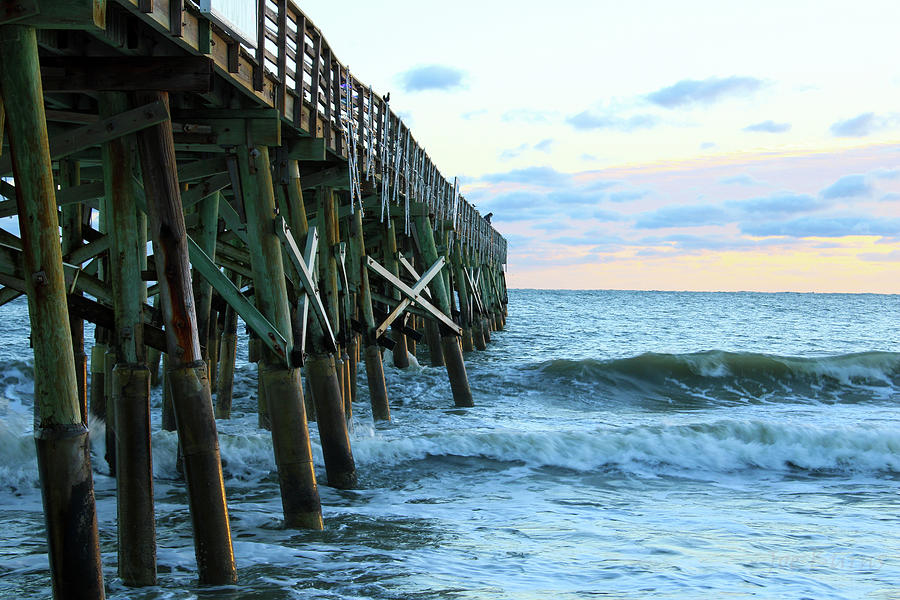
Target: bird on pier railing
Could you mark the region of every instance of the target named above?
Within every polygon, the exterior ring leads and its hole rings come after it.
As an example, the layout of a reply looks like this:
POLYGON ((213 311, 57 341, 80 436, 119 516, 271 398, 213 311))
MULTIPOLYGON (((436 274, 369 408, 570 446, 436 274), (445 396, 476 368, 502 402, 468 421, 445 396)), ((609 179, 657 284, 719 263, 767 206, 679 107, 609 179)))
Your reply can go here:
POLYGON ((493 214, 493 212, 489 212, 484 216, 484 220, 488 223, 489 223, 490 225, 493 214))
POLYGON ((390 92, 387 92, 383 98, 384 102, 389 102, 390 98, 390 92))

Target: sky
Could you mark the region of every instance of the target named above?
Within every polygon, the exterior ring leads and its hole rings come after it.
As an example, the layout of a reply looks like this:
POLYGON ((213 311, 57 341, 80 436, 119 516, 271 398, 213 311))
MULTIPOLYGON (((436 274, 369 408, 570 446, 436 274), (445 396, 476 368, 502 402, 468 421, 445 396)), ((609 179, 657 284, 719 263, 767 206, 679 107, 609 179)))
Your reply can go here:
POLYGON ((391 103, 447 178, 460 177, 462 194, 483 213, 494 212, 493 225, 509 240, 509 287, 553 288, 900 293, 900 62, 895 42, 900 20, 900 3, 884 1, 757 0, 752 3, 692 0, 580 1, 459 0, 454 2, 298 0, 300 7, 324 33, 336 56, 379 94, 391 92, 391 103))

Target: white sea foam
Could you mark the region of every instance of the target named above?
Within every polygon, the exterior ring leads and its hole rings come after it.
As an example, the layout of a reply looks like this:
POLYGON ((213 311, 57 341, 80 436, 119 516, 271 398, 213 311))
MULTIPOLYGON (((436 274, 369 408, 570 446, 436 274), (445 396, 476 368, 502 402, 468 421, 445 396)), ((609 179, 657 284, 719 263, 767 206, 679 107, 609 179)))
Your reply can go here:
POLYGON ((423 459, 430 456, 460 456, 519 462, 534 466, 553 466, 585 471, 611 467, 631 471, 695 470, 725 472, 751 468, 770 470, 803 469, 813 471, 859 472, 900 471, 900 431, 868 427, 821 428, 817 426, 775 422, 724 420, 705 424, 603 429, 598 431, 561 431, 527 432, 507 430, 469 432, 454 431, 394 439, 369 438, 357 441, 354 448, 357 461, 361 463, 394 463, 423 459))

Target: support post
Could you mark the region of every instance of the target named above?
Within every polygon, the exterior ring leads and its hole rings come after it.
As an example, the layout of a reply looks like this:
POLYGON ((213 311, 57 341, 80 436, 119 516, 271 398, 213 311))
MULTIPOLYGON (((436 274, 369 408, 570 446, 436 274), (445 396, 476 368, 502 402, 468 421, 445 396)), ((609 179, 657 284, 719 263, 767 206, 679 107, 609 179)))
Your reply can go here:
MULTIPOLYGON (((444 358, 456 406, 467 407, 474 405, 465 367, 463 360, 459 339, 453 332, 441 335, 440 345, 444 358)), ((433 235, 430 219, 427 215, 422 215, 416 218, 416 224, 423 257, 427 264, 432 264, 438 260, 438 256, 433 235)), ((439 309, 449 316, 451 313, 449 296, 442 277, 435 277, 429 284, 433 297, 437 300, 439 309)))
MULTIPOLYGON (((111 238, 110 265, 116 332, 115 348, 116 364, 112 370, 111 395, 113 399, 116 440, 116 466, 119 575, 127 586, 150 586, 156 584, 156 547, 152 473, 149 371, 146 367, 146 354, 143 339, 143 305, 146 294, 141 277, 141 256, 146 250, 142 244, 133 181, 132 140, 126 136, 104 143, 102 147, 107 223, 111 238)), ((128 107, 125 95, 117 92, 101 93, 99 100, 101 116, 107 118, 126 111, 128 107)))
MULTIPOLYGON (((78 392, 83 422, 88 423, 87 408, 87 359, 84 347, 84 321, 77 317, 70 317, 70 327, 72 336, 76 376, 78 384, 78 392)), ((80 203, 66 205, 62 207, 62 252, 65 257, 83 245, 83 207, 80 203)), ((67 188, 77 187, 80 183, 80 170, 78 161, 68 159, 60 161, 59 167, 61 188, 67 188)), ((0 127, 0 143, 2 143, 2 127, 0 127)), ((75 291, 75 295, 82 295, 81 291, 75 291)))
POLYGON ((366 254, 361 212, 356 210, 351 221, 350 238, 350 243, 353 248, 351 256, 358 259, 358 263, 350 266, 359 272, 359 291, 357 298, 359 309, 363 319, 366 332, 363 336, 363 352, 368 386, 374 421, 390 421, 390 411, 383 367, 382 356, 373 336, 376 326, 372 305, 372 301, 368 270, 365 265, 365 258, 366 254))
MULTIPOLYGON (((312 459, 301 381, 297 369, 285 367, 286 356, 278 357, 265 348, 260 361, 260 376, 271 418, 273 444, 278 471, 286 527, 322 529, 321 508, 312 459)), ((293 347, 291 323, 281 246, 274 227, 275 201, 268 148, 239 146, 237 151, 244 208, 247 220, 247 231, 257 307, 288 341, 288 347, 293 347)))
MULTIPOLYGON (((191 287, 188 246, 178 182, 171 120, 167 119, 138 133, 138 142, 149 215, 149 223, 163 311, 169 363, 169 379, 179 438, 184 454, 184 462, 200 583, 229 584, 237 581, 218 443, 206 366, 202 363, 191 287)), ((138 104, 161 101, 168 107, 168 94, 164 92, 136 94, 138 104)))
MULTIPOLYGON (((338 370, 344 364, 339 360, 340 350, 332 354, 325 349, 321 327, 316 319, 311 319, 312 351, 306 365, 306 371, 316 406, 317 422, 325 461, 328 484, 333 487, 344 489, 355 487, 357 483, 355 463, 350 444, 342 392, 341 374, 338 370)), ((324 243, 319 244, 319 255, 320 291, 323 287, 327 299, 326 306, 329 319, 337 334, 340 312, 338 298, 338 273, 334 250, 338 242, 336 199, 331 188, 317 188, 317 210, 318 220, 325 232, 324 243)))
MULTIPOLYGON (((392 219, 389 217, 384 220, 383 232, 384 236, 383 255, 384 265, 393 276, 399 277, 400 272, 395 227, 392 219)), ((392 326, 392 338, 396 345, 392 350, 394 366, 402 369, 410 366, 406 338, 402 330, 402 326, 405 319, 401 316, 392 326)), ((399 303, 401 297, 399 291, 391 286, 391 296, 399 303)))
MULTIPOLYGON (((237 339, 237 314, 229 305, 225 311, 223 332, 220 351, 220 366, 217 387, 215 413, 216 418, 229 419, 231 409, 233 393, 233 383, 235 370, 237 339)), ((240 285, 240 275, 234 275, 237 285, 240 285)))
POLYGON ((70 329, 59 237, 57 209, 44 110, 36 34, 33 28, 6 24, 0 28, 0 89, 8 119, 8 132, 16 183, 19 224, 23 242, 25 279, 34 352, 35 382, 35 442, 47 531, 52 588, 55 599, 84 598, 104 598, 104 592, 87 428, 81 414, 70 329))

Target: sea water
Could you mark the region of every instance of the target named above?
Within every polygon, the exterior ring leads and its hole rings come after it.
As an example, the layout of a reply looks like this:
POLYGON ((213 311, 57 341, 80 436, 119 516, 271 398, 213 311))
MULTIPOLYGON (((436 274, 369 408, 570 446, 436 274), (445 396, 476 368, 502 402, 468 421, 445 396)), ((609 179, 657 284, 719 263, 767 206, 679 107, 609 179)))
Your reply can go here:
MULTIPOLYGON (((215 589, 198 586, 184 483, 176 476, 176 435, 159 429, 160 390, 154 389, 153 447, 160 586, 128 590, 116 577, 114 485, 103 457, 103 423, 92 422, 93 462, 105 579, 110 598, 518 598, 900 598, 900 296, 865 295, 511 290, 507 330, 494 333, 487 351, 466 355, 475 408, 454 409, 445 369, 428 366, 427 351, 406 371, 385 365, 393 419, 389 425, 371 422, 364 371, 360 376, 351 437, 360 478, 358 490, 340 491, 321 486, 325 531, 284 530, 270 434, 256 427, 255 366, 248 363, 245 340, 239 350, 232 420, 217 421, 240 585, 215 589)), ((32 431, 33 373, 25 302, 2 306, 4 329, 0 350, 0 598, 41 598, 49 596, 48 563, 32 431)), ((324 482, 322 453, 311 425, 317 472, 324 482)))

